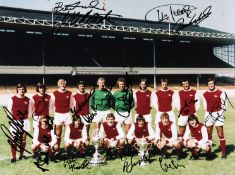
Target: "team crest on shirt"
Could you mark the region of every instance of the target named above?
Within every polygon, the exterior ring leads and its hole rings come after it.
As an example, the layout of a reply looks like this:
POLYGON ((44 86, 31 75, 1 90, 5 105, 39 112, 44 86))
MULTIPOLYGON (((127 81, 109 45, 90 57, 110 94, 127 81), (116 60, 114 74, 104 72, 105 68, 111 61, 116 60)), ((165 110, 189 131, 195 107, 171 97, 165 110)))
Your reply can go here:
POLYGON ((215 95, 213 96, 216 98, 219 96, 215 95))
POLYGON ((29 103, 25 101, 24 103, 27 104, 29 103))
POLYGON ((171 129, 168 129, 168 131, 171 131, 171 129))
POLYGON ((66 96, 66 98, 69 98, 69 96, 66 96))
POLYGON ((150 97, 150 95, 146 95, 146 97, 150 97))
POLYGON ((202 131, 198 131, 199 135, 201 132, 202 131))
POLYGON ((45 99, 45 101, 48 101, 48 99, 45 99))
POLYGON ((192 94, 188 95, 192 97, 194 95, 192 94))
POLYGON ((171 96, 171 94, 168 94, 168 96, 171 96))

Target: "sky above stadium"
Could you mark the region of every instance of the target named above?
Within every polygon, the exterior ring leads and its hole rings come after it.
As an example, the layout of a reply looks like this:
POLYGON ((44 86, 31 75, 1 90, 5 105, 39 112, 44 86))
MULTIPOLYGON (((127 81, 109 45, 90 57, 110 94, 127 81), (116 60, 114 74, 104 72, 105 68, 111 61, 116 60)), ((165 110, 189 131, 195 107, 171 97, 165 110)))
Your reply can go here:
MULTIPOLYGON (((97 7, 103 8, 103 1, 105 1, 106 13, 111 10, 113 14, 123 15, 121 16, 124 18, 145 19, 150 20, 157 21, 161 20, 166 21, 168 20, 176 22, 181 18, 185 24, 189 23, 192 19, 195 20, 201 19, 200 20, 199 26, 211 28, 217 30, 235 34, 235 9, 235 0, 84 0, 80 0, 80 5, 88 6, 92 1, 99 1, 97 7)), ((52 7, 57 3, 62 1, 64 5, 74 4, 73 3, 79 2, 79 0, 0 0, 0 6, 17 7, 17 8, 32 9, 47 11, 51 11, 52 7)), ((74 9, 82 13, 86 13, 89 9, 79 8, 74 9)), ((100 10, 96 10, 100 13, 100 10)))

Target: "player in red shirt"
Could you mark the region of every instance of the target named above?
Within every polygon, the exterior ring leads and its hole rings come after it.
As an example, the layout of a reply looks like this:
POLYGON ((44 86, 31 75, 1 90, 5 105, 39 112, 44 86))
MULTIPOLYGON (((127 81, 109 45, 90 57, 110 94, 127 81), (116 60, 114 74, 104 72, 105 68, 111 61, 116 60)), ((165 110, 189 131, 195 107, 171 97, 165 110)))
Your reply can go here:
POLYGON ((69 150, 68 149, 73 147, 76 148, 80 155, 83 155, 85 152, 89 144, 86 128, 84 124, 82 123, 81 118, 79 115, 74 117, 73 118, 73 123, 69 124, 66 128, 65 133, 65 149, 69 150))
POLYGON ((178 158, 180 158, 181 151, 178 149, 181 147, 182 143, 177 137, 177 128, 175 123, 169 120, 169 117, 168 113, 162 113, 161 116, 161 120, 156 126, 155 138, 156 138, 155 142, 154 142, 157 147, 162 151, 162 155, 165 159, 168 155, 167 150, 167 148, 172 148, 175 150, 177 150, 178 158), (164 138, 163 136, 164 134, 164 138))
POLYGON ((85 92, 85 85, 84 81, 79 81, 77 85, 78 89, 78 92, 73 96, 74 98, 75 114, 80 116, 83 124, 85 125, 87 132, 88 137, 89 135, 90 123, 93 121, 89 121, 88 116, 89 118, 90 113, 89 110, 89 101, 91 94, 85 92))
POLYGON ((145 121, 151 124, 152 123, 152 119, 151 112, 150 113, 153 103, 152 105, 153 93, 149 90, 147 88, 147 80, 145 78, 140 80, 140 86, 138 91, 134 93, 133 98, 134 96, 134 101, 136 105, 136 115, 135 117, 139 116, 137 115, 142 115, 145 119, 145 121))
POLYGON ((33 135, 32 146, 32 150, 35 155, 41 150, 44 152, 49 152, 50 155, 52 155, 53 151, 57 149, 57 143, 56 145, 57 139, 56 141, 56 136, 54 133, 53 127, 50 123, 50 118, 47 116, 45 116, 41 115, 38 125, 35 126, 33 135))
POLYGON ((58 86, 58 90, 54 91, 51 98, 52 98, 54 111, 55 111, 54 117, 54 121, 56 132, 58 148, 57 153, 58 153, 60 146, 61 139, 62 127, 63 125, 66 126, 72 123, 72 118, 69 110, 73 108, 73 96, 71 91, 66 90, 66 82, 64 79, 60 79, 57 84, 58 86))
POLYGON ((181 82, 183 89, 176 93, 176 103, 175 101, 176 106, 179 111, 178 126, 179 124, 179 138, 182 138, 186 129, 186 125, 188 124, 188 116, 194 114, 196 114, 196 111, 199 109, 200 105, 200 101, 199 96, 196 90, 192 89, 191 90, 190 84, 188 79, 183 79, 181 82))
POLYGON ((30 123, 28 117, 28 116, 32 114, 32 102, 25 94, 27 91, 26 86, 20 83, 16 85, 16 90, 17 94, 9 99, 8 105, 8 109, 12 115, 15 124, 11 123, 10 131, 14 139, 13 143, 11 143, 11 147, 12 157, 11 162, 14 163, 16 162, 16 157, 17 145, 14 143, 19 143, 19 138, 16 137, 20 137, 21 140, 19 160, 25 159, 24 152, 26 144, 26 136, 28 135, 25 133, 30 131, 30 123), (22 131, 19 136, 18 130, 22 131), (22 126, 23 128, 19 127, 22 126))
POLYGON ((144 139, 149 143, 154 143, 155 135, 154 137, 154 132, 152 126, 147 122, 145 122, 145 118, 144 120, 143 116, 139 115, 136 119, 136 123, 134 123, 132 124, 130 129, 127 134, 126 138, 128 139, 128 144, 132 146, 132 147, 137 143, 138 146, 141 141, 143 139, 144 139))
POLYGON ((161 117, 160 119, 161 114, 165 112, 168 113, 170 121, 175 122, 175 115, 173 111, 173 109, 175 106, 175 98, 174 91, 169 89, 168 86, 168 79, 161 79, 161 89, 159 90, 154 94, 153 103, 155 106, 155 107, 157 110, 155 122, 156 124, 161 121, 161 117))
POLYGON ((115 121, 115 118, 113 114, 111 113, 107 115, 106 120, 107 121, 102 122, 99 132, 99 136, 101 139, 101 143, 103 147, 105 150, 109 150, 113 148, 117 148, 118 150, 118 154, 121 155, 122 155, 123 150, 125 141, 124 140, 124 134, 123 130, 121 126, 118 122, 115 121))
POLYGON ((40 83, 38 83, 36 87, 36 90, 37 94, 33 96, 32 95, 33 109, 33 128, 34 128, 38 125, 40 118, 40 116, 49 116, 50 113, 52 109, 52 102, 51 97, 50 95, 46 93, 46 89, 47 89, 45 85, 40 83))
POLYGON ((198 153, 200 149, 208 153, 208 159, 211 151, 211 148, 210 143, 208 139, 208 135, 206 127, 201 123, 199 122, 197 117, 193 114, 188 117, 189 126, 188 124, 184 135, 184 144, 187 148, 191 149, 192 153, 191 159, 198 159, 198 153), (191 138, 190 136, 191 134, 191 138))
POLYGON ((209 78, 208 81, 208 91, 204 92, 203 95, 203 104, 206 112, 205 113, 205 125, 206 125, 209 137, 209 139, 211 142, 212 144, 212 140, 213 126, 215 126, 217 131, 218 136, 220 140, 220 144, 222 152, 222 158, 226 158, 226 141, 224 135, 223 129, 224 121, 224 111, 226 111, 226 94, 220 90, 216 89, 215 84, 215 80, 211 78, 209 78))

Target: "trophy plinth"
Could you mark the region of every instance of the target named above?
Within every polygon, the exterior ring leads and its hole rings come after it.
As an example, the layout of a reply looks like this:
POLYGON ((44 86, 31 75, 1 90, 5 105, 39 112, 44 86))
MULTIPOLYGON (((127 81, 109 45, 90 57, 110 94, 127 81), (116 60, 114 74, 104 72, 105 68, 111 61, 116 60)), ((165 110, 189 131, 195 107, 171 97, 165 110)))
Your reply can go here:
POLYGON ((99 138, 97 134, 93 139, 93 141, 95 148, 95 152, 89 162, 91 165, 95 166, 102 165, 106 164, 106 162, 102 157, 100 153, 98 151, 100 139, 99 138))

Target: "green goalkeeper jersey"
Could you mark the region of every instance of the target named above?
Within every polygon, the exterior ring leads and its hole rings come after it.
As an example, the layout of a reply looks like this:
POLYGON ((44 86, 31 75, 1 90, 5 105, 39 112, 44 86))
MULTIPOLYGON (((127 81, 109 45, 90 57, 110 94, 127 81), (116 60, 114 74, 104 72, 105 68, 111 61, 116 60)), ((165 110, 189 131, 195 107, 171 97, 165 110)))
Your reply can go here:
POLYGON ((118 112, 130 112, 130 111, 134 106, 133 92, 128 90, 121 91, 119 90, 117 91, 113 94, 114 102, 114 109, 118 112))
POLYGON ((90 98, 89 103, 89 104, 91 108, 91 109, 99 111, 104 111, 109 110, 112 106, 113 101, 113 97, 110 91, 106 90, 107 89, 103 90, 96 89, 95 91, 90 98))

